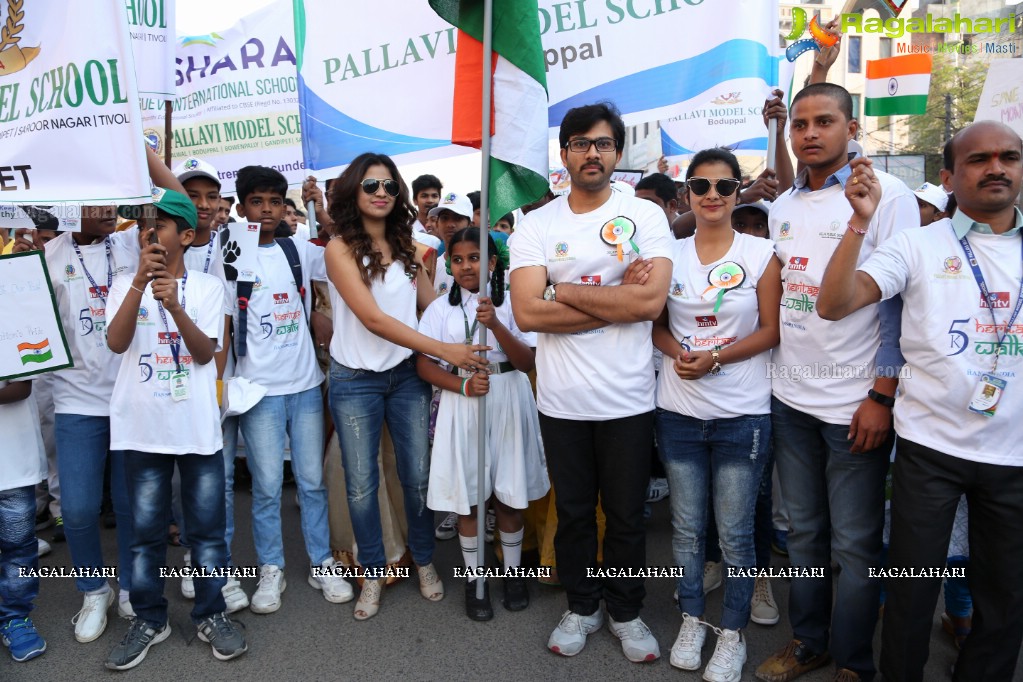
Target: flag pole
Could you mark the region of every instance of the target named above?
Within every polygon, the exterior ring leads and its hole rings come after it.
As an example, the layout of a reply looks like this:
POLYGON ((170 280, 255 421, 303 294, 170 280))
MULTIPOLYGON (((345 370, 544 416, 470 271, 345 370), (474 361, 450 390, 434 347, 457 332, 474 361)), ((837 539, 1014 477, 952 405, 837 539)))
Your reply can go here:
MULTIPOLYGON (((484 0, 483 39, 483 61, 481 159, 480 234, 480 296, 489 295, 489 256, 488 252, 491 137, 492 69, 493 0, 484 0)), ((486 395, 478 397, 477 528, 477 566, 484 567, 486 500, 485 494, 486 456, 486 395)), ((484 599, 485 579, 476 579, 476 599, 484 599)), ((485 325, 479 325, 479 344, 487 345, 487 329, 485 325)), ((480 354, 486 358, 485 351, 480 354)))

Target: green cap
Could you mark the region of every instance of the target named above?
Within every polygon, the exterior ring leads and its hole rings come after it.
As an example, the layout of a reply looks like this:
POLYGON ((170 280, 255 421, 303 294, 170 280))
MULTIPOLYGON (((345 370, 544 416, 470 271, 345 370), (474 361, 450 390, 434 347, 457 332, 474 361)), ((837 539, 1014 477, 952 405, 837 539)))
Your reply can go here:
POLYGON ((174 190, 156 187, 152 191, 152 203, 141 205, 124 205, 118 207, 118 213, 122 218, 139 221, 151 211, 150 206, 154 206, 165 213, 182 218, 195 230, 198 218, 196 209, 190 198, 183 194, 174 190))

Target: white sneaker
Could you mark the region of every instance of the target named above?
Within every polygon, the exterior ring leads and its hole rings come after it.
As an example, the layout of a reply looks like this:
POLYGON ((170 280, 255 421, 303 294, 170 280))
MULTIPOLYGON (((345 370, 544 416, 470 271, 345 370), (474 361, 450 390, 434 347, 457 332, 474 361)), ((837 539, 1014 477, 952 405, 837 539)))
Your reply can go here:
POLYGON ((75 637, 77 641, 84 643, 93 641, 101 636, 107 626, 107 610, 116 598, 115 592, 108 587, 107 591, 96 594, 85 594, 82 608, 71 621, 75 626, 75 637))
POLYGON ((720 587, 723 581, 723 573, 722 562, 707 561, 704 566, 703 583, 704 593, 706 594, 720 587))
POLYGON ((552 652, 565 656, 573 656, 579 653, 585 646, 587 635, 599 629, 603 623, 603 615, 599 608, 593 615, 583 616, 570 611, 564 613, 558 625, 551 634, 547 646, 552 652))
POLYGON ((239 581, 234 578, 229 578, 222 591, 226 606, 226 612, 230 614, 243 610, 249 606, 249 599, 239 581))
POLYGON ((750 617, 753 622, 762 625, 773 625, 778 623, 780 619, 779 609, 774 599, 770 581, 767 577, 756 577, 754 591, 751 601, 751 613, 750 617))
MULTIPOLYGON (((195 599, 194 581, 191 575, 181 577, 181 594, 187 599, 195 599)), ((191 570, 192 566, 191 557, 191 552, 189 551, 184 554, 184 560, 185 568, 191 570)))
POLYGON ((37 557, 42 557, 52 552, 52 546, 46 541, 41 538, 37 538, 37 557))
POLYGON ((254 613, 265 614, 277 611, 281 605, 281 594, 286 588, 286 583, 283 572, 277 565, 267 564, 260 567, 260 576, 256 591, 252 597, 250 608, 254 613))
POLYGON ((458 514, 454 513, 449 513, 435 530, 435 538, 439 540, 449 540, 455 538, 458 533, 457 528, 458 518, 458 514))
POLYGON ((740 682, 742 668, 747 659, 746 646, 744 639, 739 631, 726 629, 720 631, 716 647, 703 675, 703 679, 709 682, 740 682))
POLYGON ((609 617, 609 628, 621 641, 623 653, 630 661, 638 663, 656 661, 660 656, 660 652, 658 642, 644 622, 638 617, 632 620, 620 623, 609 617))
POLYGON ((317 590, 321 590, 325 599, 332 603, 345 603, 351 601, 354 597, 354 590, 340 573, 345 568, 337 563, 334 558, 330 557, 321 564, 321 571, 316 571, 315 567, 311 567, 308 579, 309 584, 317 590))
POLYGON ((701 652, 706 638, 706 626, 698 619, 683 612, 683 622, 676 640, 671 650, 670 664, 674 667, 684 670, 698 670, 702 664, 701 652))
POLYGON ((117 607, 118 616, 124 619, 130 620, 136 617, 136 615, 130 602, 130 598, 122 600, 119 597, 117 607))

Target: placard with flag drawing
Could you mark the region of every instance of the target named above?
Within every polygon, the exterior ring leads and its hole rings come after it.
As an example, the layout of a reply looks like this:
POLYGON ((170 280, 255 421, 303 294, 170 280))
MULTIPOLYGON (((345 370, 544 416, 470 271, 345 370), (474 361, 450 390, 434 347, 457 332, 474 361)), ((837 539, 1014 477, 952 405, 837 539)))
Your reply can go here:
POLYGON ((73 365, 42 251, 0 256, 0 380, 11 380, 66 368, 73 365))

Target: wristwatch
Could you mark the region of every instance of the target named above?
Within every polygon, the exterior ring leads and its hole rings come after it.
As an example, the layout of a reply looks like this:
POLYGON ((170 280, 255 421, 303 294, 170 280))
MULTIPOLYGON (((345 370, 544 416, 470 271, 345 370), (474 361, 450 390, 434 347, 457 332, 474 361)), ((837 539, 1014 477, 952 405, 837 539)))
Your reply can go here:
POLYGON ((719 350, 712 350, 711 355, 713 363, 711 367, 708 371, 708 374, 715 375, 719 374, 722 370, 722 366, 719 360, 719 350))
POLYGON ((543 293, 543 299, 547 301, 556 302, 556 284, 549 284, 545 289, 543 293))
POLYGON ((873 389, 869 389, 867 394, 868 398, 888 408, 893 408, 895 404, 895 398, 879 393, 873 389))

